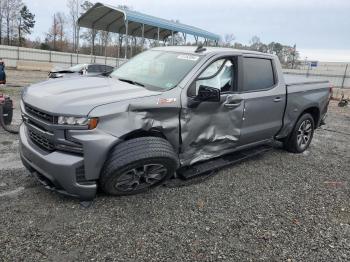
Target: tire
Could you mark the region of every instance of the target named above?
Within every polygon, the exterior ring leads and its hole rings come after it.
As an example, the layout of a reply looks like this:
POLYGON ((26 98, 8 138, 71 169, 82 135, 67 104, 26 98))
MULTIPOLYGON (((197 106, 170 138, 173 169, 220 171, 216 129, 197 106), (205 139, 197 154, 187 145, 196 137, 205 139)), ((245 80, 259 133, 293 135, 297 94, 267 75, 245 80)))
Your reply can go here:
POLYGON ((4 117, 4 121, 5 125, 10 125, 12 121, 13 115, 13 111, 12 106, 10 107, 5 107, 4 110, 4 114, 8 114, 6 115, 8 116, 4 117))
POLYGON ((99 183, 102 190, 108 194, 117 196, 138 194, 146 191, 161 184, 175 173, 178 166, 178 158, 173 148, 169 142, 162 138, 154 137, 141 137, 123 142, 115 147, 110 154, 106 162, 102 171, 99 183))
POLYGON ((312 140, 314 132, 315 125, 313 117, 308 113, 306 113, 301 116, 295 125, 293 129, 293 130, 289 136, 284 142, 284 148, 290 152, 295 153, 301 153, 305 151, 309 146, 312 140))

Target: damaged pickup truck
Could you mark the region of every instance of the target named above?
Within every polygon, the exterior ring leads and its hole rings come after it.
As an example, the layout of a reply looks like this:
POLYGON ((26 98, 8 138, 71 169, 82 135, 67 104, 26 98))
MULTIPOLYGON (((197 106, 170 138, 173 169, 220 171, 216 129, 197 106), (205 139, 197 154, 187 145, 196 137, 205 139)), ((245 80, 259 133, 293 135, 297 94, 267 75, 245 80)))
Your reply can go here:
POLYGON ((23 92, 21 106, 23 121, 20 131, 20 152, 23 163, 40 181, 50 188, 83 201, 93 200, 98 188, 111 195, 126 195, 139 193, 154 187, 175 176, 181 170, 217 159, 223 156, 269 143, 275 140, 282 141, 287 150, 294 153, 300 153, 306 150, 310 144, 315 129, 321 125, 325 117, 331 93, 330 84, 326 81, 314 81, 307 79, 285 79, 278 58, 274 55, 234 49, 206 47, 158 47, 142 53, 114 71, 109 78, 98 77, 65 79, 44 82, 27 87, 23 92))

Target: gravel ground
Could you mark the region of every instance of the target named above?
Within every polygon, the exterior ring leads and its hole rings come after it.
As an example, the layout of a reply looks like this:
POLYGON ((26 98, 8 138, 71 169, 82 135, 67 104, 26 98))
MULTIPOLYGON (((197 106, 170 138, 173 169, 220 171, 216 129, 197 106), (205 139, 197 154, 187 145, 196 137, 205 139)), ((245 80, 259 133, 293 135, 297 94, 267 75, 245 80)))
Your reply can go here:
MULTIPOLYGON (((146 194, 128 197, 110 197, 100 194, 91 208, 85 209, 80 207, 78 202, 47 191, 29 176, 20 163, 17 150, 18 138, 0 131, 0 261, 197 261, 350 261, 350 107, 339 108, 334 101, 330 107, 328 125, 317 131, 309 151, 299 155, 291 154, 277 148, 260 156, 223 170, 211 178, 199 184, 176 188, 160 187, 146 194)), ((12 86, 22 86, 13 75, 20 77, 23 72, 9 72, 9 81, 17 82, 12 86)), ((45 74, 32 72, 30 78, 33 82, 45 79, 45 74)), ((21 87, 13 87, 11 93, 16 100, 21 87)), ((19 113, 17 109, 15 122, 19 123, 19 113)))

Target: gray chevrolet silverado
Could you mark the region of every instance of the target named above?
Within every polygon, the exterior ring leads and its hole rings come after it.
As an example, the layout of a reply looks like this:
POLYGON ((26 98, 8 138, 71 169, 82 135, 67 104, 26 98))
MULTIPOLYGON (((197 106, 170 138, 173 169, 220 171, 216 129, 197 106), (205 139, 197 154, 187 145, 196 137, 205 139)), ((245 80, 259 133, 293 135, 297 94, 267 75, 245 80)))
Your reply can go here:
POLYGON ((301 153, 307 149, 312 139, 314 130, 321 125, 325 117, 331 93, 330 84, 326 81, 314 81, 307 79, 291 78, 285 79, 278 58, 274 55, 249 51, 207 47, 158 47, 142 53, 117 69, 107 78, 98 77, 63 79, 35 84, 24 89, 21 104, 23 123, 20 129, 20 154, 24 165, 47 187, 68 195, 77 197, 84 201, 93 199, 98 188, 111 195, 126 195, 139 193, 158 185, 177 174, 180 170, 218 159, 228 154, 233 155, 247 149, 263 145, 275 140, 281 141, 287 150, 294 153, 301 153))

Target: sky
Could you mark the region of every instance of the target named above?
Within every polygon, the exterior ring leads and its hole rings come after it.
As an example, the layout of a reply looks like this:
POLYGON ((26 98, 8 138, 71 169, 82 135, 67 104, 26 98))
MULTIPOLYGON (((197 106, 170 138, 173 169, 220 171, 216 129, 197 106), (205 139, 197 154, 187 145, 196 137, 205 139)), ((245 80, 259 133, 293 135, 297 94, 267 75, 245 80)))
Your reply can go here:
MULTIPOLYGON (((116 5, 124 4, 130 6, 137 11, 167 19, 176 19, 182 23, 198 27, 223 36, 232 32, 236 37, 235 41, 247 44, 253 36, 258 36, 263 43, 268 43, 273 41, 288 45, 296 45, 303 59, 325 61, 350 62, 350 0, 226 0, 178 0, 174 1, 160 0, 101 0, 101 2, 116 5)), ((66 0, 57 1, 41 0, 23 0, 32 12, 36 14, 36 24, 32 38, 41 37, 47 32, 54 13, 60 11, 68 13, 66 0)))

